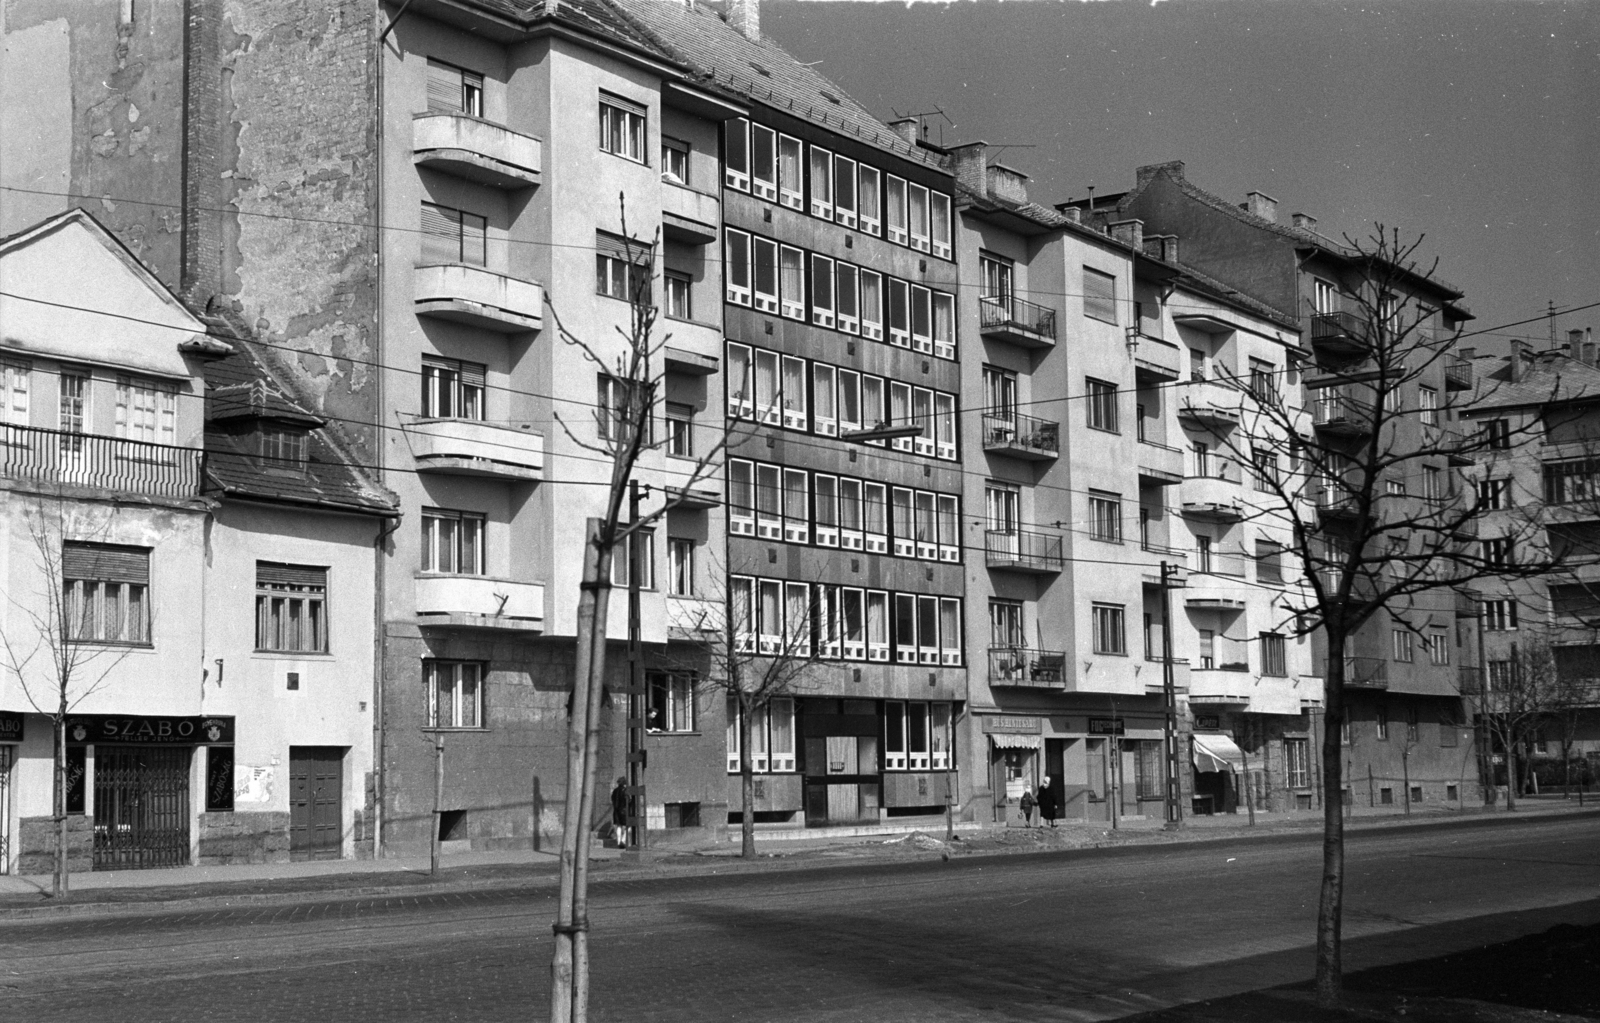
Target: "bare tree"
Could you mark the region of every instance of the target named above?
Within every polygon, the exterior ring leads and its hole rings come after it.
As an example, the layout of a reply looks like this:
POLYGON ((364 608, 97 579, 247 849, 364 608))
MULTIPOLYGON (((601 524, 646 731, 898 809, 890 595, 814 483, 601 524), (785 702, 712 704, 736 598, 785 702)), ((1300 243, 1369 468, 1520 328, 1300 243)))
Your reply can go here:
POLYGON ((1521 793, 1523 777, 1532 766, 1525 754, 1545 731, 1562 726, 1563 719, 1587 697, 1587 686, 1574 680, 1558 663, 1557 648, 1544 636, 1535 633, 1532 638, 1514 645, 1499 677, 1485 675, 1477 697, 1480 719, 1491 742, 1491 752, 1498 751, 1505 759, 1508 811, 1514 810, 1516 797, 1521 793))
POLYGON ((774 701, 816 689, 821 676, 845 670, 838 660, 844 627, 839 609, 825 609, 819 587, 809 584, 810 605, 798 609, 781 606, 785 621, 774 631, 761 625, 757 594, 736 582, 745 566, 737 565, 722 575, 723 593, 695 609, 692 619, 680 623, 702 637, 697 653, 709 664, 704 690, 732 699, 737 717, 742 804, 741 857, 755 858, 754 805, 755 798, 753 730, 757 719, 768 717, 774 701), (787 621, 794 610, 804 618, 798 628, 787 621))
POLYGON ((1323 869, 1317 926, 1315 991, 1319 1004, 1336 1004, 1341 988, 1341 931, 1344 866, 1342 799, 1345 772, 1340 740, 1347 685, 1372 684, 1367 664, 1349 659, 1352 638, 1380 613, 1420 632, 1430 595, 1446 595, 1480 579, 1535 576, 1548 566, 1542 530, 1525 521, 1488 543, 1476 538, 1477 501, 1453 468, 1510 440, 1489 432, 1465 434, 1436 384, 1441 371, 1461 373, 1460 360, 1450 352, 1455 339, 1434 326, 1438 303, 1419 294, 1446 289, 1433 284, 1433 268, 1418 265, 1418 245, 1380 224, 1363 240, 1348 238, 1342 311, 1319 310, 1310 320, 1316 365, 1305 367, 1310 409, 1279 400, 1261 380, 1236 376, 1234 384, 1250 394, 1238 429, 1211 428, 1216 446, 1256 472, 1258 492, 1246 517, 1284 529, 1303 576, 1301 587, 1288 589, 1282 602, 1297 634, 1321 632, 1328 648, 1324 678, 1322 770, 1324 821, 1323 869), (1432 400, 1424 404, 1423 380, 1432 400))
MULTIPOLYGON (((66 499, 58 496, 40 499, 23 511, 41 587, 33 593, 6 592, 21 628, 0 628, 5 670, 16 678, 33 709, 51 719, 54 745, 52 811, 56 840, 52 889, 55 898, 70 895, 67 800, 69 789, 66 725, 71 711, 106 685, 113 670, 132 649, 127 644, 106 644, 98 630, 97 601, 72 583, 65 571, 64 545, 69 539, 102 540, 109 522, 91 523, 68 511, 66 499)), ((138 632, 134 639, 147 639, 152 622, 148 603, 141 594, 135 603, 124 597, 122 623, 138 632)))
POLYGON ((587 883, 601 704, 607 659, 607 623, 614 551, 689 497, 690 491, 714 470, 724 446, 721 440, 699 457, 655 507, 625 519, 630 486, 643 455, 664 446, 652 427, 665 346, 672 335, 655 336, 660 307, 654 302, 658 237, 647 243, 628 240, 626 197, 618 195, 625 257, 619 272, 630 310, 628 328, 617 327, 615 340, 585 339, 566 328, 548 291, 545 299, 559 337, 595 365, 608 381, 605 396, 594 410, 595 439, 582 438, 559 413, 554 417, 571 443, 610 464, 602 513, 588 521, 577 612, 575 673, 567 742, 568 778, 561 850, 560 891, 552 963, 551 1020, 555 1023, 587 1023, 589 986, 587 883))

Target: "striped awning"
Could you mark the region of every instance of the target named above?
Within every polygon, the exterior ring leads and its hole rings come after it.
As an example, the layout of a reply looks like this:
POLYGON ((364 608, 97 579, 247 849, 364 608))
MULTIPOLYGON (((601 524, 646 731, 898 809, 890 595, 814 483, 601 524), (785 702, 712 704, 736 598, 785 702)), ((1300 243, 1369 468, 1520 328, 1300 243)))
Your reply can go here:
POLYGON ((1038 749, 1042 748, 1041 736, 1035 734, 989 733, 989 737, 995 748, 1000 749, 1038 749))
POLYGON ((1243 771, 1244 766, 1243 753, 1230 737, 1225 735, 1206 733, 1194 733, 1193 738, 1193 758, 1196 770, 1202 773, 1243 771))

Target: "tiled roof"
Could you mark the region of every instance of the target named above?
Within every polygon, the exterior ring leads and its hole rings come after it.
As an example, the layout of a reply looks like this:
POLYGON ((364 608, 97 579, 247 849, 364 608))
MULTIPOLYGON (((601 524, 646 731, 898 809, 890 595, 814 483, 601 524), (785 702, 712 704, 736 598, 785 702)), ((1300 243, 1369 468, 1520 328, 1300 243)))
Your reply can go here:
POLYGON ((305 410, 289 389, 271 373, 237 321, 211 319, 218 330, 232 341, 233 353, 206 366, 206 473, 208 488, 228 496, 392 515, 398 502, 345 453, 323 421, 305 410), (284 420, 310 426, 307 462, 302 465, 261 458, 252 448, 253 433, 229 433, 228 424, 251 418, 284 420))
POLYGON ((718 13, 701 4, 689 5, 676 0, 603 0, 633 22, 634 26, 658 48, 697 73, 700 85, 717 88, 742 100, 762 104, 861 141, 905 160, 943 170, 939 157, 905 141, 815 69, 805 65, 768 40, 752 41, 726 23, 718 13))
POLYGON ((1057 211, 1033 202, 1019 203, 991 194, 983 194, 968 186, 958 182, 956 186, 956 202, 960 205, 968 205, 986 212, 1003 210, 1048 228, 1061 228, 1074 222, 1057 211))
POLYGON ((1510 358, 1500 358, 1488 372, 1479 371, 1469 413, 1492 409, 1531 408, 1554 404, 1579 403, 1600 403, 1600 368, 1589 365, 1560 351, 1548 351, 1534 355, 1517 381, 1510 380, 1510 358))
POLYGON ((552 17, 546 0, 465 0, 465 6, 520 24, 526 30, 542 22, 553 21, 660 55, 659 51, 625 19, 621 17, 602 0, 560 0, 552 17))
POLYGON ((1298 332, 1301 328, 1298 320, 1270 305, 1233 288, 1205 274, 1186 264, 1172 263, 1147 256, 1155 261, 1178 269, 1184 281, 1202 292, 1219 301, 1240 306, 1287 329, 1298 332))

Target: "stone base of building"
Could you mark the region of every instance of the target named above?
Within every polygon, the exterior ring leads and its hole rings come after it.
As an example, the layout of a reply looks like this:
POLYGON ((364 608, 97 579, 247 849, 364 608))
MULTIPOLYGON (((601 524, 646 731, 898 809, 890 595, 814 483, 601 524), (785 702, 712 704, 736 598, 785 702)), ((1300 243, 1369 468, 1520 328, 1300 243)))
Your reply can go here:
MULTIPOLYGON (((39 817, 22 817, 20 821, 16 872, 25 875, 52 874, 56 864, 57 834, 55 821, 49 816, 39 817)), ((68 872, 91 871, 93 864, 93 823, 85 815, 71 815, 67 820, 68 872)))
POLYGON ((290 860, 289 813, 270 812, 209 812, 201 814, 198 821, 198 864, 205 865, 248 864, 286 862, 290 860))

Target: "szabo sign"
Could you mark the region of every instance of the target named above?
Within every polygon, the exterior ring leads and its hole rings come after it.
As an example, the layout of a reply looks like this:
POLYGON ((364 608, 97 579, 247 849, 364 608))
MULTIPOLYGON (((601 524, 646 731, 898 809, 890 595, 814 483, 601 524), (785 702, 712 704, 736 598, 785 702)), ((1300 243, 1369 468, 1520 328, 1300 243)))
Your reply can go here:
POLYGON ((23 715, 19 712, 0 711, 0 742, 9 743, 19 743, 23 741, 24 733, 23 715))
POLYGON ((230 717, 187 717, 100 715, 76 715, 68 718, 66 723, 67 743, 72 744, 105 743, 130 744, 231 744, 234 740, 234 719, 230 717))

